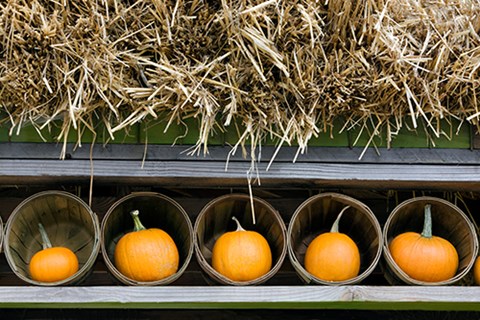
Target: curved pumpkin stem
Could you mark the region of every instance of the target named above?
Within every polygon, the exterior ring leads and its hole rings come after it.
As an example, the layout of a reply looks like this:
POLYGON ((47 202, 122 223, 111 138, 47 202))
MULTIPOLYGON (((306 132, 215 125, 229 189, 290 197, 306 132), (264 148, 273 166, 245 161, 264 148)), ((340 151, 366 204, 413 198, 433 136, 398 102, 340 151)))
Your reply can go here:
POLYGON ((421 234, 421 236, 427 238, 431 238, 432 236, 432 227, 431 208, 431 204, 426 204, 424 210, 424 223, 423 230, 421 234))
POLYGON ((232 219, 233 220, 236 222, 237 226, 236 232, 237 231, 246 231, 241 225, 239 221, 236 217, 233 216, 232 219))
POLYGON ((342 209, 334 222, 330 231, 332 233, 338 233, 339 231, 339 223, 340 219, 343 214, 350 206, 347 206, 342 209))
POLYGON ((50 240, 45 229, 41 223, 38 223, 39 230, 42 240, 42 247, 44 250, 52 247, 51 241, 50 240))
POLYGON ((146 230, 144 229, 146 229, 141 222, 138 216, 139 214, 139 210, 134 210, 130 213, 133 219, 134 223, 134 231, 146 230))

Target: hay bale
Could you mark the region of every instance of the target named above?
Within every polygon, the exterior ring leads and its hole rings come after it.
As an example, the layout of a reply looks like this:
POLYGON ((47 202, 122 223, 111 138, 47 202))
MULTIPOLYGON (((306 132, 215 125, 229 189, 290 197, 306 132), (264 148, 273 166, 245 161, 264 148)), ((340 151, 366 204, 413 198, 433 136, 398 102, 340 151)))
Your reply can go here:
POLYGON ((57 140, 66 141, 69 130, 95 132, 101 122, 114 140, 115 133, 139 122, 157 118, 169 125, 178 125, 191 116, 198 119, 200 131, 193 153, 208 152, 209 137, 227 130, 238 130, 238 141, 234 148, 251 143, 250 157, 255 157, 255 150, 268 136, 281 144, 298 143, 300 152, 304 151, 312 138, 322 134, 331 134, 334 119, 343 118, 345 123, 334 132, 358 128, 372 140, 386 127, 388 143, 406 123, 414 128, 423 121, 433 138, 445 135, 438 126, 441 119, 458 119, 478 126, 480 111, 477 106, 480 52, 480 5, 477 0, 422 1, 408 0, 348 0, 344 2, 303 0, 248 0, 134 1, 118 0, 92 1, 11 0, 0 5, 0 105, 5 112, 0 120, 14 135, 28 122, 40 129, 50 126, 57 120, 62 128, 57 140))

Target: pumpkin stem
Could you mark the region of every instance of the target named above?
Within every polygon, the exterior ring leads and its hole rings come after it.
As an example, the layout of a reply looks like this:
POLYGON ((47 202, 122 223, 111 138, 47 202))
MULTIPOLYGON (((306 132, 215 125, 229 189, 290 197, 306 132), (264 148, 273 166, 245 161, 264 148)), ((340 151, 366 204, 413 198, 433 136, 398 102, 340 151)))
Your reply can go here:
POLYGON ((245 230, 241 225, 239 221, 236 217, 233 216, 232 219, 236 222, 237 226, 236 232, 237 231, 245 231, 245 230))
POLYGON ((138 216, 139 214, 139 210, 134 210, 130 213, 133 219, 134 223, 134 230, 137 231, 145 230, 146 229, 141 222, 138 216))
POLYGON ((38 224, 40 234, 42 239, 42 247, 44 250, 52 247, 51 241, 50 240, 45 229, 41 223, 38 224))
POLYGON ((347 206, 342 209, 334 222, 330 231, 332 233, 338 233, 339 231, 339 223, 340 219, 343 214, 350 206, 347 206))
POLYGON ((431 238, 432 236, 432 227, 431 208, 431 204, 426 204, 424 210, 424 223, 423 230, 421 234, 421 236, 427 238, 431 238))

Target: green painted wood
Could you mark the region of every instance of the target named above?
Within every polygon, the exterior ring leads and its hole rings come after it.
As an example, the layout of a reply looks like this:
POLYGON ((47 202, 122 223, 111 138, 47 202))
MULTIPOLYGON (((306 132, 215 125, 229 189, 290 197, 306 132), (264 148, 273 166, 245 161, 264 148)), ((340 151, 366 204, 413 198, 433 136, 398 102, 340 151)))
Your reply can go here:
POLYGON ((471 128, 469 124, 454 120, 451 122, 444 121, 433 125, 438 125, 439 129, 438 131, 442 133, 438 137, 432 134, 432 131, 427 128, 424 122, 419 122, 418 128, 412 129, 405 127, 397 134, 392 142, 392 147, 397 148, 397 147, 428 148, 432 147, 439 148, 470 148, 471 144, 471 128))
MULTIPOLYGON (((378 124, 370 122, 359 122, 356 126, 344 128, 344 120, 338 117, 331 126, 325 125, 317 135, 310 138, 308 145, 312 147, 366 147, 364 146, 383 148, 387 147, 402 148, 406 147, 415 148, 471 148, 471 134, 470 125, 456 120, 445 120, 438 123, 432 122, 435 130, 441 132, 438 136, 434 136, 432 128, 426 126, 425 122, 419 120, 417 128, 413 129, 406 119, 401 130, 391 135, 393 141, 387 142, 388 130, 386 124, 376 128, 378 124), (381 130, 379 134, 371 136, 375 129, 381 130)), ((113 138, 103 123, 99 121, 93 126, 96 133, 95 141, 99 143, 127 143, 175 145, 194 145, 198 143, 202 125, 202 119, 191 116, 181 119, 173 119, 169 125, 170 119, 165 115, 160 114, 157 119, 150 117, 144 119, 140 122, 117 131, 113 134, 113 138)), ((41 130, 28 123, 19 130, 15 128, 10 134, 10 128, 4 114, 0 114, 0 142, 56 142, 61 131, 61 123, 56 122, 41 130)), ((239 121, 233 122, 227 127, 221 125, 221 118, 206 137, 207 145, 235 145, 246 129, 245 125, 239 121)), ((84 125, 80 125, 78 129, 70 128, 67 139, 59 142, 79 143, 87 143, 93 141, 95 135, 84 125)), ((268 134, 257 145, 268 145, 299 146, 298 140, 290 141, 274 135, 268 134)), ((246 139, 246 145, 251 144, 251 139, 246 139)), ((390 132, 394 130, 391 125, 390 132)))
POLYGON ((0 125, 0 142, 9 142, 7 141, 16 142, 38 142, 55 141, 53 133, 45 129, 41 130, 37 129, 31 125, 28 125, 20 129, 19 131, 15 128, 11 132, 11 127, 5 125, 0 125))
POLYGON ((139 125, 133 125, 124 129, 113 133, 113 138, 103 124, 97 124, 95 131, 96 135, 89 129, 83 126, 76 129, 72 127, 69 129, 67 137, 59 140, 59 137, 61 133, 61 123, 55 123, 47 128, 37 128, 31 124, 27 124, 19 130, 15 127, 13 131, 6 124, 0 125, 0 142, 14 142, 57 143, 90 143, 94 141, 98 143, 123 143, 139 143, 139 125))
MULTIPOLYGON (((170 145, 174 144, 181 145, 193 145, 197 143, 201 124, 201 120, 196 118, 191 117, 189 118, 180 120, 176 119, 169 124, 169 119, 163 118, 157 119, 146 118, 140 125, 139 143, 159 144, 165 144, 170 145)), ((215 133, 208 135, 208 144, 215 145, 222 145, 225 141, 224 134, 220 128, 215 128, 215 133)))
MULTIPOLYGON (((375 124, 363 123, 351 128, 344 128, 344 120, 338 118, 332 126, 325 126, 317 135, 310 138, 308 145, 312 147, 363 147, 368 146, 382 148, 390 147, 397 148, 409 147, 414 148, 471 148, 470 125, 466 124, 461 125, 460 121, 443 121, 439 124, 433 123, 441 134, 435 136, 430 128, 426 128, 424 122, 418 122, 418 127, 413 130, 407 122, 398 133, 392 134, 392 141, 387 143, 387 126, 381 126, 380 133, 372 138, 375 124)), ((201 125, 201 119, 189 118, 185 120, 173 122, 166 131, 167 120, 148 119, 142 126, 141 143, 147 142, 153 144, 170 144, 174 143, 182 145, 195 145, 198 141, 199 129, 201 125)), ((208 138, 208 145, 234 145, 246 130, 245 125, 237 121, 226 127, 215 127, 212 134, 208 138)), ((289 141, 280 137, 267 134, 260 144, 267 146, 271 145, 298 146, 298 141, 289 141)), ((248 139, 247 145, 252 142, 248 139)))

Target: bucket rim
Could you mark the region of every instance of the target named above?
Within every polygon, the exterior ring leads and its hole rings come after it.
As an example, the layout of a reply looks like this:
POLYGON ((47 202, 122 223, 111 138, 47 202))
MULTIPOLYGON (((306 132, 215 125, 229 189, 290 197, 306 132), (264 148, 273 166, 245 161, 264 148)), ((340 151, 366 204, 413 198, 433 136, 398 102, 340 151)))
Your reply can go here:
POLYGON ((259 197, 250 195, 245 193, 236 192, 222 195, 212 199, 206 204, 203 207, 196 218, 194 226, 195 246, 195 254, 201 268, 215 281, 221 284, 236 286, 248 286, 261 284, 269 280, 276 274, 283 264, 284 261, 287 254, 287 249, 286 226, 279 212, 267 201, 259 197), (257 202, 268 208, 270 213, 272 212, 279 225, 284 241, 279 255, 277 261, 266 274, 258 278, 248 281, 234 281, 222 275, 211 266, 201 252, 201 249, 199 245, 198 232, 200 221, 210 207, 217 203, 227 200, 233 197, 237 197, 244 200, 257 202))
POLYGON ((108 269, 114 276, 119 281, 126 285, 135 286, 152 286, 167 285, 173 282, 182 276, 190 263, 194 250, 194 237, 192 224, 188 215, 184 208, 174 199, 161 193, 148 191, 142 191, 138 192, 133 192, 118 199, 109 207, 102 220, 100 230, 100 246, 103 259, 108 269), (172 204, 181 214, 185 220, 189 231, 190 245, 184 262, 175 273, 163 279, 152 281, 137 281, 123 275, 115 266, 108 255, 108 252, 105 241, 105 237, 106 225, 110 216, 115 209, 126 201, 132 198, 138 197, 140 196, 160 198, 172 204))
POLYGON ((5 226, 2 218, 0 215, 0 254, 3 250, 3 244, 5 236, 5 226))
POLYGON ((7 263, 16 276, 25 282, 39 286, 51 287, 56 286, 73 284, 77 281, 81 280, 87 275, 97 258, 100 248, 99 234, 100 232, 98 216, 83 199, 69 192, 61 190, 44 190, 31 195, 23 200, 14 208, 6 222, 3 234, 4 235, 3 248, 7 263), (20 273, 16 265, 12 260, 9 242, 9 238, 7 235, 11 229, 12 225, 20 210, 31 201, 40 198, 45 197, 50 195, 59 195, 75 201, 85 208, 92 220, 92 224, 94 229, 94 240, 92 250, 87 260, 81 268, 76 273, 65 279, 53 282, 43 282, 34 280, 20 273))
POLYGON ((334 192, 324 192, 309 197, 302 202, 297 208, 291 218, 288 227, 287 234, 289 258, 291 263, 296 271, 298 276, 307 284, 316 284, 334 286, 338 286, 356 284, 362 281, 370 275, 377 266, 381 258, 383 249, 382 242, 382 229, 378 220, 372 210, 365 204, 361 201, 345 194, 334 192), (378 239, 378 246, 374 258, 368 267, 360 274, 353 278, 341 281, 326 281, 319 278, 308 272, 303 265, 297 258, 292 243, 292 236, 294 223, 304 208, 312 202, 328 197, 336 197, 344 199, 348 202, 354 203, 356 208, 366 211, 366 215, 372 224, 378 239))
POLYGON ((450 201, 438 197, 428 196, 421 196, 419 197, 415 197, 405 200, 396 206, 389 215, 383 229, 383 255, 388 267, 389 271, 393 272, 397 278, 407 284, 425 286, 436 286, 449 285, 457 282, 463 278, 472 268, 478 255, 479 247, 479 242, 477 234, 471 221, 461 209, 450 201), (461 218, 465 221, 473 237, 472 247, 471 248, 473 253, 472 258, 464 269, 453 277, 444 281, 430 282, 419 281, 410 277, 397 265, 392 256, 389 249, 388 236, 388 229, 394 216, 404 207, 416 201, 436 202, 449 207, 459 214, 461 218))

